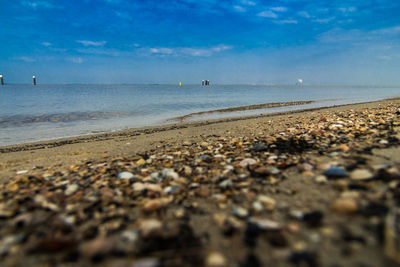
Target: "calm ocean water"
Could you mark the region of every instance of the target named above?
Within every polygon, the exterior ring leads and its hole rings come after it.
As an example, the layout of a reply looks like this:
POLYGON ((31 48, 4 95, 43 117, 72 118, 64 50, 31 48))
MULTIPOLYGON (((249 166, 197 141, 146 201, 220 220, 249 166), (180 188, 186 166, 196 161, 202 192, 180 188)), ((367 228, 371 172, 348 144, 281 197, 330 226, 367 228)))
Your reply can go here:
POLYGON ((221 114, 213 114, 191 119, 195 120, 231 116, 247 115, 278 111, 361 102, 400 96, 400 88, 390 87, 377 87, 289 86, 217 85, 204 87, 196 85, 184 85, 180 87, 176 85, 36 85, 6 85, 0 88, 0 146, 14 144, 101 132, 172 123, 171 118, 196 112, 248 105, 268 103, 307 100, 318 100, 314 104, 307 105, 221 114))

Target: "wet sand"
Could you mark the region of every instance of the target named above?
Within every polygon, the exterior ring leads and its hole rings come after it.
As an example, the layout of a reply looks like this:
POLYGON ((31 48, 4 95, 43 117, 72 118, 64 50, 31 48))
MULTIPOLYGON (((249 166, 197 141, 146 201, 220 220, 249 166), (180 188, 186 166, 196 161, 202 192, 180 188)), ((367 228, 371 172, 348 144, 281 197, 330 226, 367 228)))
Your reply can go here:
POLYGON ((0 171, 2 184, 0 188, 0 250, 3 263, 7 266, 39 265, 61 263, 66 265, 131 266, 395 266, 400 263, 398 220, 400 214, 398 209, 400 192, 400 99, 391 99, 377 102, 266 115, 131 130, 0 148, 0 171))

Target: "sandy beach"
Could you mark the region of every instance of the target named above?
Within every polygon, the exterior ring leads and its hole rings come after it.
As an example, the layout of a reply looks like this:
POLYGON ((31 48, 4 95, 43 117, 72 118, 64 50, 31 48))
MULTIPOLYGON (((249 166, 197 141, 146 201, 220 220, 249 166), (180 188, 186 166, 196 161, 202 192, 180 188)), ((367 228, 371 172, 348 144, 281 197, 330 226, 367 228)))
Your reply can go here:
POLYGON ((334 107, 146 128, 0 147, 0 255, 5 266, 95 265, 102 266, 395 266, 400 263, 399 232, 398 227, 400 184, 400 98, 374 102, 334 107))

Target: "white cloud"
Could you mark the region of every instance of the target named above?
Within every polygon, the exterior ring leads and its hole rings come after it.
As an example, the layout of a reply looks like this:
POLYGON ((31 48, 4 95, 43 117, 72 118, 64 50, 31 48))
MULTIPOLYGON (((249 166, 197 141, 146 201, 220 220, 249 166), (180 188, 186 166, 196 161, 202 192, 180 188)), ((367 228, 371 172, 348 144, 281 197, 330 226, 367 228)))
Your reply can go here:
POLYGON ((351 13, 356 11, 358 9, 355 7, 342 7, 337 9, 340 9, 338 10, 344 13, 351 13))
POLYGON ((44 46, 49 47, 52 45, 50 42, 42 42, 41 44, 44 46))
POLYGON ((243 13, 246 12, 246 9, 241 6, 237 5, 236 5, 234 6, 233 7, 233 8, 235 11, 243 13))
POLYGON ((73 57, 68 59, 70 60, 70 61, 77 64, 81 64, 85 61, 80 57, 73 57))
POLYGON ((293 19, 289 19, 285 20, 279 20, 273 21, 274 23, 279 24, 298 24, 298 21, 293 19))
POLYGON ((120 56, 121 54, 119 51, 106 49, 95 47, 89 47, 91 48, 77 49, 77 52, 84 54, 102 55, 109 56, 114 56, 112 57, 120 56))
POLYGON ((44 1, 22 1, 21 3, 23 6, 31 8, 35 10, 39 8, 48 8, 46 9, 55 8, 59 8, 59 7, 54 5, 51 3, 44 1))
POLYGON ((301 11, 297 13, 300 17, 306 18, 310 18, 311 17, 309 13, 306 11, 301 11))
POLYGON ((81 44, 85 46, 94 46, 96 47, 103 46, 108 42, 104 41, 97 41, 81 40, 77 40, 76 42, 81 44))
POLYGON ((241 4, 249 6, 254 6, 257 4, 253 1, 246 0, 242 0, 241 3, 241 4))
POLYGON ((387 28, 380 29, 372 31, 370 32, 373 34, 377 34, 392 35, 400 33, 400 25, 396 26, 387 28))
POLYGON ((234 46, 224 45, 221 45, 213 47, 210 49, 216 52, 219 52, 232 49, 233 47, 234 46))
POLYGON ((319 19, 314 19, 313 22, 320 23, 328 23, 335 19, 335 17, 327 17, 329 18, 319 19))
POLYGON ((18 57, 15 59, 20 60, 26 62, 35 62, 36 60, 34 58, 25 56, 21 56, 19 57, 18 57))
POLYGON ((271 7, 270 10, 277 12, 286 12, 288 9, 287 8, 282 6, 277 6, 279 7, 271 7))
POLYGON ((317 39, 322 43, 335 43, 354 42, 355 40, 360 41, 365 40, 365 38, 370 38, 372 37, 367 35, 370 35, 364 33, 359 30, 345 30, 341 28, 337 28, 330 30, 321 34, 317 36, 317 39))
POLYGON ((163 56, 182 56, 203 57, 208 57, 213 55, 213 54, 232 49, 233 48, 232 46, 224 45, 219 45, 214 47, 204 48, 180 47, 172 48, 159 47, 155 48, 149 48, 149 53, 151 54, 163 56))
POLYGON ((155 54, 166 55, 170 55, 174 53, 174 50, 170 48, 150 48, 150 53, 155 54))
POLYGON ((273 12, 269 10, 265 11, 264 11, 257 14, 257 16, 261 17, 272 18, 276 18, 278 17, 277 14, 276 14, 273 12))

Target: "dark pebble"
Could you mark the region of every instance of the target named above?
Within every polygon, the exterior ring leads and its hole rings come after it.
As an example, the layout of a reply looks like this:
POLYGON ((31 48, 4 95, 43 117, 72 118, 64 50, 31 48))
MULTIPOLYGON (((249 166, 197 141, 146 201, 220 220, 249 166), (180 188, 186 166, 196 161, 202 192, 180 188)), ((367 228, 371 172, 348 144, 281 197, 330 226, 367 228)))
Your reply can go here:
POLYGON ((208 155, 201 155, 200 157, 203 162, 210 163, 212 162, 212 157, 208 155))
POLYGON ((324 175, 328 176, 330 178, 340 178, 348 176, 348 174, 343 168, 336 166, 331 166, 329 169, 324 172, 324 175))
POLYGON ((244 240, 246 245, 250 247, 255 247, 256 243, 258 237, 262 231, 260 227, 256 224, 251 222, 248 222, 246 227, 244 240))
POLYGON ((369 186, 368 188, 365 184, 357 183, 351 183, 353 184, 349 184, 348 187, 349 190, 356 190, 363 191, 367 191, 369 190, 369 186))
POLYGON ((67 250, 73 248, 77 245, 78 242, 74 239, 68 238, 47 238, 42 240, 41 239, 37 245, 32 251, 32 252, 41 253, 53 253, 67 250))
POLYGON ((322 221, 324 216, 322 212, 320 211, 314 211, 304 214, 304 215, 302 219, 308 226, 313 227, 318 227, 322 225, 322 221))
POLYGON ((371 202, 372 203, 369 203, 365 206, 361 208, 361 214, 367 217, 376 216, 380 217, 384 216, 388 213, 389 209, 384 205, 379 203, 375 203, 371 202))
POLYGON ((261 265, 260 261, 256 255, 252 254, 248 254, 244 260, 240 263, 240 267, 260 267, 261 265))
POLYGON ((288 244, 287 238, 285 236, 281 231, 276 231, 272 232, 267 232, 265 235, 265 236, 267 240, 272 246, 277 247, 286 247, 288 244))
POLYGON ((259 152, 266 151, 268 150, 268 146, 266 146, 261 142, 263 141, 258 141, 260 142, 255 143, 251 149, 252 151, 259 152))
POLYGON ((360 235, 357 235, 352 233, 348 230, 344 230, 342 234, 342 237, 343 241, 348 242, 356 242, 362 244, 366 244, 366 241, 364 237, 360 235))
POLYGON ((308 251, 302 251, 298 252, 294 252, 290 255, 288 261, 298 266, 304 266, 315 267, 319 266, 316 253, 308 251))

